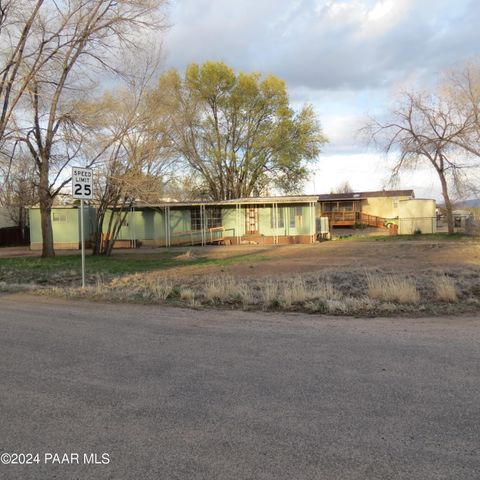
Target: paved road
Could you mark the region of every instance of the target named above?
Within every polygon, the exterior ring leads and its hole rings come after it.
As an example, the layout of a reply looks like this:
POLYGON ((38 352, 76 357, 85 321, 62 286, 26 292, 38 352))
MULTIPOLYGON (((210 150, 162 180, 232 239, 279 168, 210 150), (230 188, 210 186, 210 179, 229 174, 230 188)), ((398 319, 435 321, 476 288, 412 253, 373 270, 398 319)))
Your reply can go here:
POLYGON ((339 319, 311 316, 232 312, 202 312, 151 306, 107 305, 10 295, 0 295, 0 452, 40 452, 40 465, 0 466, 1 479, 260 479, 365 480, 409 479, 480 479, 480 322, 479 318, 425 319, 339 319), (80 453, 80 464, 84 453, 109 453, 107 465, 44 465, 45 453, 80 453))

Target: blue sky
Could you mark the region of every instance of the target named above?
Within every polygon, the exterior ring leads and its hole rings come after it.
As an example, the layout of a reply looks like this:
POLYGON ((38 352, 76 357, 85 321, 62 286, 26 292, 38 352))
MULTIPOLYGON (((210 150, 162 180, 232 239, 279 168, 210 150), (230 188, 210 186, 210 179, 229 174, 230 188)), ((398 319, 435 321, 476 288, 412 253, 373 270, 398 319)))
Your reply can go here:
MULTIPOLYGON (((358 131, 369 114, 380 115, 397 89, 413 83, 422 87, 435 83, 443 69, 457 66, 478 55, 480 15, 480 2, 476 0, 345 0, 336 1, 315 0, 172 0, 169 9, 170 29, 164 38, 165 66, 182 70, 191 62, 201 63, 206 60, 221 60, 238 70, 272 73, 287 81, 291 101, 294 106, 312 103, 330 140, 312 170, 311 180, 305 186, 305 193, 326 193, 347 179, 357 191, 385 187, 389 177, 388 161, 359 138, 358 131)), ((415 188, 418 197, 440 197, 436 177, 426 170, 402 175, 400 187, 415 188)))

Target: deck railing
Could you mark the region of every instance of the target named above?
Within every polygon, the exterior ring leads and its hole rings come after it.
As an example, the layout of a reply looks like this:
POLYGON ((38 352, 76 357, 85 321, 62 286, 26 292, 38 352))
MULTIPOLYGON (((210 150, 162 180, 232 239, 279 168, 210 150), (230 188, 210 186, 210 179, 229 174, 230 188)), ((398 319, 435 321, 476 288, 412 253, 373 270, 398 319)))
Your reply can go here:
POLYGON ((328 217, 331 226, 338 226, 342 225, 347 226, 358 224, 361 224, 379 228, 385 227, 385 218, 373 215, 366 214, 362 212, 348 211, 322 212, 322 216, 328 217))
MULTIPOLYGON (((202 230, 188 230, 190 231, 176 232, 172 232, 171 237, 171 245, 180 244, 186 244, 190 243, 191 245, 202 244, 202 230)), ((220 242, 224 240, 225 227, 223 226, 222 226, 205 229, 205 242, 208 243, 220 242)))
POLYGON ((360 218, 360 212, 348 211, 336 211, 334 212, 322 212, 322 216, 328 217, 331 226, 340 225, 352 225, 358 222, 360 218))
POLYGON ((386 227, 385 221, 386 219, 382 217, 367 214, 363 213, 360 213, 360 221, 359 223, 370 226, 380 228, 386 227))

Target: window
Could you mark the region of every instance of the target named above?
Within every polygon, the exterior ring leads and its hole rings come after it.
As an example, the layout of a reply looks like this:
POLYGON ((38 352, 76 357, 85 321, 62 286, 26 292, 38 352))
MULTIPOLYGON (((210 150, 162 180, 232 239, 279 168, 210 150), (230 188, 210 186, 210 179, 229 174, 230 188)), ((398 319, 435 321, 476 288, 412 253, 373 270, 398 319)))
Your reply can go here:
POLYGON ((289 224, 290 228, 301 228, 303 224, 303 211, 302 207, 290 207, 289 212, 290 216, 289 220, 291 220, 289 224))
MULTIPOLYGON (((222 226, 222 218, 221 209, 217 207, 206 207, 204 212, 206 217, 206 228, 213 228, 222 226)), ((202 230, 202 217, 200 213, 200 207, 192 207, 191 210, 191 230, 202 230)))
POLYGON ((349 201, 340 201, 339 204, 338 211, 353 211, 353 202, 349 201))
POLYGON ((66 214, 53 213, 52 216, 53 223, 54 222, 65 222, 67 221, 67 217, 66 214))
POLYGON ((195 207, 191 208, 191 230, 201 230, 201 224, 200 207, 195 207))
POLYGON ((202 219, 200 215, 200 207, 194 207, 190 209, 191 227, 192 230, 201 230, 202 228, 202 219))
POLYGON ((322 203, 322 211, 325 212, 331 212, 332 210, 332 203, 330 202, 326 202, 322 203))
POLYGON ((277 228, 284 228, 284 208, 282 207, 278 207, 274 210, 274 209, 272 205, 270 212, 271 210, 270 220, 271 218, 271 227, 272 229, 277 228), (275 225, 275 220, 274 212, 275 210, 277 214, 276 223, 275 225))
POLYGON ((222 226, 222 213, 220 208, 216 207, 207 207, 205 211, 206 216, 207 220, 207 228, 213 228, 222 226))

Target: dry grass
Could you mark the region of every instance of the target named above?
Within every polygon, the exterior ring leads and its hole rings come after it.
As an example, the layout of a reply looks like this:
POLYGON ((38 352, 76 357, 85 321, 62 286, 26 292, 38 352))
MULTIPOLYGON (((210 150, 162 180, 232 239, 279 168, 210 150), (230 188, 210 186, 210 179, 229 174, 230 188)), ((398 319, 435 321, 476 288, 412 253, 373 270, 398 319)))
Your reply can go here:
POLYGON ((236 280, 231 276, 223 275, 216 278, 210 279, 207 283, 204 289, 204 295, 207 301, 214 303, 225 301, 230 299, 236 295, 238 291, 238 284, 236 280))
POLYGON ((311 293, 307 287, 304 279, 300 276, 296 276, 291 280, 280 286, 278 290, 278 295, 280 303, 286 307, 289 308, 294 304, 304 303, 307 299, 311 298, 311 293))
MULTIPOLYGON (((314 275, 297 275, 292 277, 264 278, 251 276, 243 278, 222 273, 215 277, 211 275, 169 276, 162 274, 134 274, 116 278, 110 281, 99 277, 96 284, 83 289, 68 287, 42 289, 41 293, 81 298, 92 298, 103 301, 166 304, 193 307, 212 306, 228 308, 299 311, 337 315, 370 316, 380 315, 458 313, 467 308, 471 311, 480 308, 480 283, 471 280, 478 278, 475 270, 470 272, 437 270, 410 277, 394 273, 382 272, 367 273, 363 270, 337 272, 329 271, 314 275)), ((8 289, 5 284, 0 283, 0 291, 8 289)))
POLYGON ((244 306, 256 303, 255 297, 252 290, 248 284, 229 275, 223 275, 209 280, 203 290, 203 295, 208 303, 219 304, 240 303, 244 306))
POLYGON ((193 260, 198 258, 197 256, 193 254, 191 250, 188 250, 188 251, 175 257, 174 256, 175 260, 193 260))
POLYGON ((368 296, 372 299, 389 302, 397 302, 403 304, 415 304, 419 302, 420 296, 414 282, 408 278, 396 277, 392 275, 377 275, 367 274, 368 296))
POLYGON ((261 287, 261 298, 263 305, 267 308, 278 303, 279 290, 279 286, 278 282, 275 282, 270 278, 265 281, 261 287))
POLYGON ((365 296, 360 298, 347 296, 340 299, 336 299, 327 301, 327 309, 330 314, 339 315, 361 315, 384 314, 393 314, 398 312, 398 305, 392 302, 379 302, 379 301, 365 296))
POLYGON ((455 284, 455 281, 451 278, 445 275, 439 275, 441 276, 434 277, 433 280, 434 294, 435 292, 436 299, 445 302, 457 302, 458 300, 455 284))
POLYGON ((195 292, 193 289, 189 288, 182 288, 179 293, 180 299, 186 302, 191 306, 195 306, 196 305, 195 296, 196 298, 195 292))
POLYGON ((258 303, 250 286, 244 283, 240 283, 236 286, 238 287, 236 299, 241 303, 244 308, 248 307, 250 305, 255 305, 258 303))
POLYGON ((324 279, 318 279, 314 285, 314 289, 315 297, 320 299, 324 301, 338 299, 342 298, 342 294, 335 288, 330 280, 324 279))
POLYGON ((278 291, 278 298, 281 304, 287 308, 290 308, 294 305, 301 305, 307 302, 316 301, 324 302, 330 300, 341 297, 341 295, 336 291, 331 282, 325 279, 319 279, 309 284, 306 279, 298 275, 292 279, 279 284, 278 291))
POLYGON ((152 284, 151 289, 153 297, 158 300, 165 301, 171 294, 173 290, 173 285, 170 281, 166 280, 158 280, 152 284))

